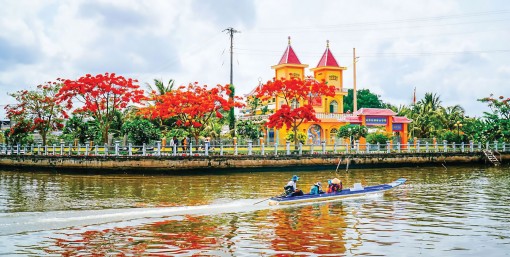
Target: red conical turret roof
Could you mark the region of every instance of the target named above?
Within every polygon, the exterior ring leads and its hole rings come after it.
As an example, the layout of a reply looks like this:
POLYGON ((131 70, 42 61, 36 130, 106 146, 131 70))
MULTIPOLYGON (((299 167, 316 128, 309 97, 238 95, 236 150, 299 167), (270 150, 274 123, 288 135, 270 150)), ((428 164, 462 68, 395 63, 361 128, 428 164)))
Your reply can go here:
POLYGON ((323 67, 327 66, 334 67, 339 67, 339 66, 335 58, 331 52, 329 48, 329 39, 327 42, 327 47, 324 53, 317 66, 318 67, 323 67))
POLYGON ((285 64, 301 64, 297 56, 291 46, 290 41, 290 35, 288 38, 288 45, 278 65, 285 64))

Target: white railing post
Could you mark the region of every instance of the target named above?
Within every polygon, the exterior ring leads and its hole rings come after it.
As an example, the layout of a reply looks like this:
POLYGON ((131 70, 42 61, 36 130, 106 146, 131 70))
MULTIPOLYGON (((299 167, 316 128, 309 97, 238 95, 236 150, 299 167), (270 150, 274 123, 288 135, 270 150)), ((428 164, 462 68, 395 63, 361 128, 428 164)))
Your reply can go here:
POLYGON ((411 146, 409 142, 407 142, 407 152, 410 153, 411 151, 411 147, 409 146, 411 146))
POLYGON ((64 149, 64 144, 62 141, 60 144, 60 154, 62 157, 64 149))
POLYGON ((252 140, 248 140, 248 155, 252 155, 252 144, 253 144, 252 140))
POLYGON ((193 152, 192 151, 193 144, 190 139, 189 148, 189 154, 191 157, 193 152))
POLYGON ((446 152, 447 152, 447 141, 445 140, 443 140, 443 151, 446 152))
POLYGON ((89 146, 90 146, 88 142, 86 143, 85 144, 85 156, 88 156, 89 154, 89 146))
POLYGON ((398 153, 401 153, 401 143, 399 142, 397 142, 397 147, 398 153))
POLYGON ((478 151, 481 151, 482 147, 482 145, 480 141, 478 143, 478 151))
POLYGON ((77 154, 80 155, 81 150, 81 146, 82 145, 78 144, 78 149, 77 154))
POLYGON ((334 145, 334 154, 337 154, 337 145, 335 141, 333 147, 334 145))
POLYGON ((456 144, 457 143, 453 142, 452 143, 453 152, 456 152, 456 144))
POLYGON ((132 156, 132 143, 129 143, 128 146, 128 155, 131 156, 132 156))
POLYGON ((299 146, 299 155, 302 155, 302 151, 303 145, 300 141, 299 146))
POLYGON ((486 145, 486 150, 490 149, 489 148, 489 142, 487 140, 486 145))
POLYGON ((72 143, 69 143, 68 155, 71 156, 72 154, 72 143))
POLYGON ((463 141, 461 144, 461 152, 464 153, 465 151, 465 145, 463 141))
POLYGON ((497 141, 494 141, 494 150, 497 151, 498 151, 498 146, 497 141))
POLYGON ((426 142, 426 153, 429 153, 429 142, 426 142))
POLYGON ((146 156, 146 143, 143 143, 142 148, 142 156, 146 156))
POLYGON ((119 156, 119 141, 115 141, 114 144, 115 156, 119 156))
POLYGON ((391 152, 391 148, 390 141, 386 141, 387 150, 386 148, 387 151, 385 152, 390 153, 391 152))
POLYGON ((275 148, 275 156, 278 155, 278 143, 276 143, 274 144, 275 148))
POLYGON ((377 153, 380 153, 380 143, 378 142, 376 143, 377 147, 377 153))
POLYGON ((157 141, 156 143, 157 147, 157 151, 156 155, 159 156, 161 156, 161 141, 157 141))
MULTIPOLYGON (((204 155, 207 156, 209 155, 209 142, 207 138, 204 142, 204 155)), ((251 153, 251 148, 250 151, 251 153)))
POLYGON ((314 154, 313 143, 310 145, 310 154, 314 154))
POLYGON ((20 153, 20 145, 18 142, 16 152, 18 156, 20 153))
POLYGON ((107 156, 109 155, 109 149, 108 144, 105 143, 104 146, 104 155, 107 156))
POLYGON ((371 144, 367 142, 366 145, 366 152, 369 153, 370 153, 371 149, 371 144))
POLYGON ((53 144, 52 147, 52 155, 55 155, 56 151, 56 144, 53 144))
POLYGON ((345 146, 345 154, 348 154, 349 152, 349 144, 346 143, 345 146))
POLYGON ((31 144, 30 149, 31 154, 35 153, 34 152, 34 146, 35 145, 31 144))
MULTIPOLYGON (((44 155, 48 155, 48 147, 46 144, 44 147, 44 155)), ((11 155, 13 152, 13 146, 11 146, 11 155)))
POLYGON ((98 146, 96 143, 94 146, 94 153, 97 157, 99 151, 98 146))
POLYGON ((417 140, 416 143, 416 152, 419 153, 420 153, 420 140, 417 140))
POLYGON ((176 156, 177 154, 177 146, 175 143, 173 146, 173 156, 176 156))
POLYGON ((265 144, 263 143, 261 143, 261 155, 265 155, 265 144))
POLYGON ((356 152, 358 155, 359 152, 360 147, 359 149, 360 144, 359 146, 359 140, 356 140, 356 152))
POLYGON ((286 155, 290 155, 290 142, 288 141, 286 141, 286 155))
POLYGON ((322 154, 326 154, 326 145, 325 141, 323 141, 321 142, 322 148, 322 154))
POLYGON ((506 152, 506 142, 503 142, 502 145, 502 151, 505 152, 506 152))
MULTIPOLYGON (((24 145, 23 147, 23 151, 26 156, 27 153, 27 145, 24 145)), ((504 143, 503 145, 503 150, 504 148, 504 143)))
POLYGON ((234 142, 234 155, 238 155, 238 145, 236 139, 234 142))
POLYGON ((470 152, 473 152, 474 148, 474 143, 471 139, 469 143, 470 143, 470 152))

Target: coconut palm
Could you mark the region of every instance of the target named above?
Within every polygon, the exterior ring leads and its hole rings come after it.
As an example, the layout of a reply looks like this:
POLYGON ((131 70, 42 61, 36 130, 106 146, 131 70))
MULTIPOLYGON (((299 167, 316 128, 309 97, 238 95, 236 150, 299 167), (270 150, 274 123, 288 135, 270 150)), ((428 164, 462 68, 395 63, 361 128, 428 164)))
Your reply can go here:
POLYGON ((167 85, 164 84, 162 80, 156 79, 154 79, 154 85, 147 83, 146 84, 149 90, 149 92, 155 92, 155 94, 159 95, 163 95, 173 90, 174 82, 176 82, 172 79, 169 80, 167 85))

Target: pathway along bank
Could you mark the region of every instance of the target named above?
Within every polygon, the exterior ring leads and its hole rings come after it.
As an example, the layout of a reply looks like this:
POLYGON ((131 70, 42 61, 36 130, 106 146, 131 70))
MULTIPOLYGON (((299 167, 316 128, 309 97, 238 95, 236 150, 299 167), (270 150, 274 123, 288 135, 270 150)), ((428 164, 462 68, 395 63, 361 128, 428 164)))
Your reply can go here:
MULTIPOLYGON (((443 166, 463 164, 483 164, 492 165, 482 152, 464 153, 381 153, 359 154, 326 154, 300 155, 262 155, 195 156, 58 156, 30 155, 0 155, 0 168, 9 168, 33 170, 84 171, 125 172, 136 173, 155 172, 166 173, 188 171, 211 171, 243 169, 273 169, 277 168, 297 170, 298 169, 335 169, 340 161, 339 169, 345 170, 348 164, 348 169, 386 167, 443 166)), ((510 152, 506 152, 496 157, 503 159, 503 165, 508 165, 505 160, 510 160, 510 152)))

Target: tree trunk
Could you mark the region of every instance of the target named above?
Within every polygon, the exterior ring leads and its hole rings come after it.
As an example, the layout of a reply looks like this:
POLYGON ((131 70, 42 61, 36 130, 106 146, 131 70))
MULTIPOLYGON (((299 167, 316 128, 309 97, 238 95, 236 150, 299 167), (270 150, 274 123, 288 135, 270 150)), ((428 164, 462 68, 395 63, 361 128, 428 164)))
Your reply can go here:
POLYGON ((295 150, 298 150, 299 146, 298 148, 298 138, 297 131, 297 127, 293 127, 294 137, 295 150))
POLYGON ((103 136, 103 140, 105 144, 106 144, 110 143, 108 141, 108 129, 109 131, 108 127, 105 127, 103 131, 103 135, 101 136, 103 136))
POLYGON ((48 133, 44 132, 42 132, 40 133, 42 138, 43 144, 43 146, 46 145, 47 135, 46 134, 48 133))

